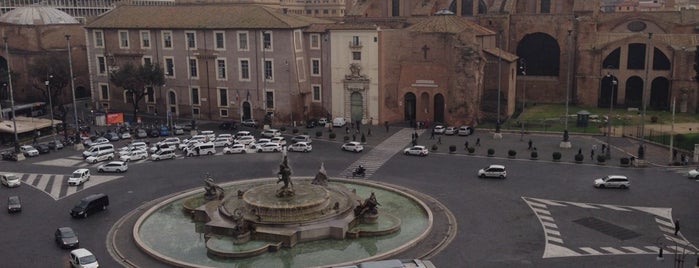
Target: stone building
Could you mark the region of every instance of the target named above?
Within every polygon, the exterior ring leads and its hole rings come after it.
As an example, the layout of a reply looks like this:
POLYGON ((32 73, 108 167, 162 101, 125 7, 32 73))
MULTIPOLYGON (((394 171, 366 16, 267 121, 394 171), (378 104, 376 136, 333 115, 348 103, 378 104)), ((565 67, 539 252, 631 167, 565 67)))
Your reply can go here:
POLYGON ((181 4, 170 6, 140 6, 122 5, 86 24, 88 51, 95 100, 104 108, 125 111, 132 111, 132 99, 124 93, 124 89, 113 86, 109 80, 109 74, 127 62, 141 64, 147 61, 158 64, 165 70, 165 84, 155 86, 139 105, 144 113, 165 115, 165 110, 174 118, 197 118, 215 120, 239 120, 251 118, 261 120, 267 116, 275 122, 299 121, 308 117, 314 102, 312 83, 317 83, 315 75, 314 62, 321 57, 319 34, 312 35, 303 31, 315 23, 330 23, 325 20, 290 14, 259 5, 225 4, 181 4))

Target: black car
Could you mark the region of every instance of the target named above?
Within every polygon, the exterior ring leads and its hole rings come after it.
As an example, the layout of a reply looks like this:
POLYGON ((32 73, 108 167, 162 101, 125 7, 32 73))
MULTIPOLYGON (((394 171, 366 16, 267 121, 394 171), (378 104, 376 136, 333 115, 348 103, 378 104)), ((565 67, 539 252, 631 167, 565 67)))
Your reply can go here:
POLYGON ((48 145, 50 149, 55 150, 61 149, 65 146, 64 145, 61 141, 57 140, 52 141, 48 142, 48 145))
POLYGON ((314 127, 318 126, 318 124, 317 120, 313 119, 311 119, 307 121, 306 128, 316 128, 314 127))
POLYGON ((21 201, 19 197, 20 196, 9 196, 8 199, 8 212, 11 213, 17 212, 21 212, 22 208, 21 205, 21 201))
POLYGON ((73 230, 72 228, 68 227, 59 227, 55 232, 55 243, 62 248, 79 248, 79 242, 77 234, 73 230))
POLYGON ((230 121, 232 122, 224 122, 219 125, 219 130, 232 130, 237 129, 236 122, 234 121, 230 121))
POLYGON ((49 145, 44 143, 40 144, 35 145, 37 146, 33 146, 38 150, 40 154, 45 154, 49 153, 51 149, 49 145))
POLYGON ((150 129, 148 133, 150 137, 158 137, 160 136, 160 132, 159 129, 150 129))

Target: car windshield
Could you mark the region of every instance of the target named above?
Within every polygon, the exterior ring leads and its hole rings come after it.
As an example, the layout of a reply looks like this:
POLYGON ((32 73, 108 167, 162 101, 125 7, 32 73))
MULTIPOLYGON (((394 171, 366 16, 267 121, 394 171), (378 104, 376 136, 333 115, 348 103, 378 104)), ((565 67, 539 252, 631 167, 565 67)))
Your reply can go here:
POLYGON ((86 256, 80 257, 79 260, 80 264, 85 264, 92 263, 97 261, 96 257, 93 255, 88 255, 86 256))
POLYGON ((67 230, 61 230, 61 236, 65 238, 69 238, 74 237, 76 236, 74 232, 72 232, 74 231, 69 229, 67 230))
POLYGON ((75 207, 84 208, 86 208, 89 203, 89 201, 83 200, 75 207))
POLYGON ((15 175, 11 175, 6 177, 8 181, 15 181, 20 180, 18 179, 20 178, 15 175))
POLYGON ((76 173, 78 172, 74 173, 71 175, 71 178, 79 178, 81 177, 81 173, 76 173))
POLYGON ((8 203, 12 205, 21 203, 19 202, 19 198, 15 196, 12 197, 9 197, 8 199, 8 203))

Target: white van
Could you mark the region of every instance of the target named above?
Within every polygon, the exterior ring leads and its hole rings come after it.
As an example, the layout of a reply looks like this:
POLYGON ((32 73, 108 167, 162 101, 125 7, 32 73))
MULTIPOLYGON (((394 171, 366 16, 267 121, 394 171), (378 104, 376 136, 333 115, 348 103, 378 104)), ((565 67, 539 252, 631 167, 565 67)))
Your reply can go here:
POLYGON ((333 127, 341 127, 345 126, 346 122, 345 118, 343 117, 338 117, 334 119, 333 120, 333 127))
POLYGON ((80 185, 84 183, 90 179, 90 173, 89 169, 86 169, 82 168, 84 169, 79 169, 74 171, 70 176, 68 180, 68 185, 71 186, 76 186, 80 185))
POLYGON ((199 143, 185 149, 185 155, 189 157, 193 156, 206 155, 212 155, 216 153, 216 150, 213 142, 207 142, 205 143, 199 143))
POLYGON ((90 156, 96 156, 100 154, 109 153, 114 153, 114 146, 111 144, 99 144, 101 145, 96 145, 89 148, 83 152, 83 156, 85 159, 90 156))
POLYGON ((96 155, 92 155, 86 158, 85 160, 89 163, 96 164, 94 163, 105 161, 110 161, 114 159, 115 155, 113 151, 110 152, 109 150, 102 150, 104 151, 99 151, 96 155))
POLYGON ((206 141, 211 141, 215 140, 216 136, 214 132, 214 131, 209 130, 205 130, 200 132, 200 135, 202 135, 206 136, 206 141))

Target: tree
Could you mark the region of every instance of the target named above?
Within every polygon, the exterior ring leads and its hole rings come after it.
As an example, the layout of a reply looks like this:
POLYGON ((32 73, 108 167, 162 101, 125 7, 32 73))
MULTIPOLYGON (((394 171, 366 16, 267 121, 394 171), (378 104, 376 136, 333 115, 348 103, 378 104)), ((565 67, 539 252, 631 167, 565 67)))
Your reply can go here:
POLYGON ((139 105, 145 96, 152 92, 154 86, 159 86, 164 84, 164 73, 158 64, 147 63, 139 66, 135 66, 131 63, 127 63, 116 71, 111 73, 110 78, 110 82, 116 86, 122 88, 126 93, 127 97, 133 106, 133 112, 134 120, 137 116, 139 111, 139 105))
POLYGON ((694 78, 695 82, 699 83, 699 46, 697 46, 695 50, 694 66, 695 76, 694 78))
MULTIPOLYGON (((54 117, 65 122, 70 110, 64 105, 68 102, 62 98, 66 89, 70 84, 70 75, 69 64, 64 53, 51 53, 40 57, 35 58, 28 67, 28 73, 32 80, 32 88, 41 92, 45 103, 49 104, 53 107, 49 107, 54 113, 54 117), (49 87, 46 86, 46 81, 49 81, 49 87)), ((64 135, 67 140, 67 127, 64 127, 64 135)))

